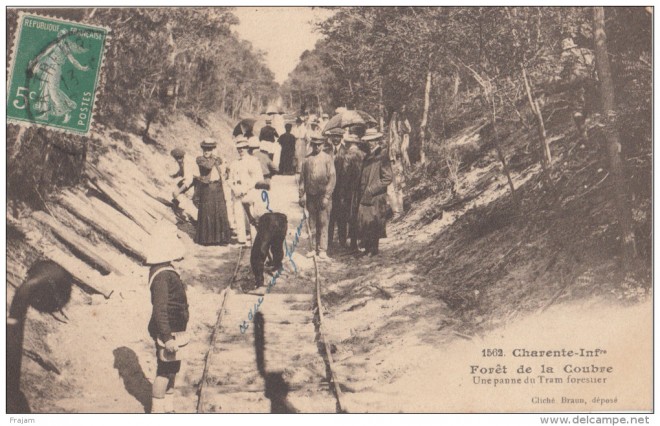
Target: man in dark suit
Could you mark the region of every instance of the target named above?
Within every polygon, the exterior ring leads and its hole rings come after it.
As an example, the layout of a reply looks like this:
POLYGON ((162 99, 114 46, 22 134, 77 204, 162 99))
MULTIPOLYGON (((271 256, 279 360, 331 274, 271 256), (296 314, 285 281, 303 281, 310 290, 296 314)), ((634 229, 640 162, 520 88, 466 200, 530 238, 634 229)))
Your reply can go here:
POLYGON ((375 129, 367 129, 361 141, 369 143, 369 151, 364 160, 360 180, 359 192, 360 196, 358 215, 358 225, 360 240, 365 250, 364 254, 374 256, 379 253, 379 239, 386 237, 387 192, 387 188, 392 182, 392 167, 386 151, 383 147, 383 135, 375 129))

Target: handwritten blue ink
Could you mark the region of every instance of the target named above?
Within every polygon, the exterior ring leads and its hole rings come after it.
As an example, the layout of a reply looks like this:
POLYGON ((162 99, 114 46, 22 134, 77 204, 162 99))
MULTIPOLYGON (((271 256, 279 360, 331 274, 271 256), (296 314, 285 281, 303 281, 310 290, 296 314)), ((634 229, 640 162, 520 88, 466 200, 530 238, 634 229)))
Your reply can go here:
MULTIPOLYGON (((285 240, 284 242, 286 255, 293 266, 295 272, 297 273, 297 268, 292 257, 299 242, 300 236, 302 232, 303 226, 307 218, 305 210, 303 208, 303 215, 297 228, 290 249, 285 240)), ((272 288, 276 285, 278 279, 284 272, 283 264, 273 275, 266 289, 266 293, 270 293, 272 288)), ((264 300, 263 296, 258 297, 258 304, 254 304, 254 310, 251 308, 248 314, 248 320, 253 322, 253 318, 264 300)), ((246 321, 244 321, 239 325, 240 333, 245 334, 250 324, 246 321)), ((267 201, 268 197, 267 193, 264 189, 262 192, 262 200, 267 201), (264 194, 266 195, 264 200, 264 194)))
POLYGON ((272 211, 269 206, 269 196, 267 191, 263 189, 261 195, 262 201, 266 202, 266 209, 268 212, 272 213, 272 211))

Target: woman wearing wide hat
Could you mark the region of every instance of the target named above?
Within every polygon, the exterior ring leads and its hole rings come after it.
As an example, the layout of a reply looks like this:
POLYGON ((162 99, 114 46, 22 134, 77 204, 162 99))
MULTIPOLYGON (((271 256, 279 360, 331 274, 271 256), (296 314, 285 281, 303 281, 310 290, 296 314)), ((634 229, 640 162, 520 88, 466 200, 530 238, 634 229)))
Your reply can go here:
POLYGON ((222 160, 212 154, 217 145, 215 140, 204 140, 201 144, 203 155, 196 158, 200 173, 197 180, 194 200, 198 208, 198 221, 195 242, 204 245, 224 245, 230 243, 231 233, 223 187, 220 168, 222 160))

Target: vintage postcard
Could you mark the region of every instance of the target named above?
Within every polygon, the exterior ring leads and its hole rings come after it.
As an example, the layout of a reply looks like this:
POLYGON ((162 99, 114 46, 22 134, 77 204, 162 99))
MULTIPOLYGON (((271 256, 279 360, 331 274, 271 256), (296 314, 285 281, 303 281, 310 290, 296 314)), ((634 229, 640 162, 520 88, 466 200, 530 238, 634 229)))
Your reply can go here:
POLYGON ((653 7, 362 7, 309 7, 147 7, 7 8, 6 192, 7 258, 7 412, 16 423, 30 422, 35 413, 536 413, 542 422, 595 423, 622 416, 627 423, 647 423, 654 409, 652 234, 653 7))

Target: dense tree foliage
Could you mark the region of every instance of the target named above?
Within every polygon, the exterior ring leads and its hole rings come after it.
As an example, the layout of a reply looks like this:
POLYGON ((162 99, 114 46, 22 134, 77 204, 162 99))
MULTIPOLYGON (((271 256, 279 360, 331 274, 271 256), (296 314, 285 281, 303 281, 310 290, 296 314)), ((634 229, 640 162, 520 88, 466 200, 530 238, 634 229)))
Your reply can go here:
MULTIPOLYGON (((126 8, 32 9, 28 13, 38 13, 109 28, 111 37, 104 59, 102 89, 96 104, 96 123, 106 127, 140 133, 149 141, 149 125, 156 121, 166 121, 176 113, 185 114, 203 125, 205 115, 221 110, 234 117, 259 111, 278 95, 278 86, 271 71, 265 64, 263 53, 255 50, 250 43, 240 39, 231 29, 239 22, 230 7, 210 8, 126 8)), ((54 184, 69 184, 78 182, 87 157, 90 139, 56 133, 42 129, 20 130, 11 124, 8 129, 7 148, 10 161, 8 181, 10 198, 15 196, 39 205, 43 194, 54 184)), ((8 35, 16 31, 18 13, 17 9, 8 9, 8 35)))
MULTIPOLYGON (((619 220, 625 229, 630 207, 621 205, 635 197, 650 198, 649 185, 639 185, 641 171, 625 172, 625 157, 646 158, 651 149, 652 16, 649 7, 605 7, 602 31, 607 34, 607 55, 602 56, 598 65, 593 7, 352 7, 337 8, 334 15, 317 26, 324 37, 313 51, 305 52, 298 67, 283 86, 291 103, 307 103, 308 109, 331 109, 340 106, 365 110, 381 118, 381 123, 387 123, 392 114, 405 104, 413 130, 410 156, 425 165, 428 153, 442 151, 444 142, 456 132, 475 122, 484 122, 512 192, 516 192, 507 166, 511 156, 521 156, 521 152, 506 151, 500 147, 500 129, 514 122, 533 139, 524 151, 529 156, 529 146, 537 146, 531 154, 542 164, 545 186, 553 187, 553 174, 562 174, 553 160, 545 125, 558 111, 566 111, 565 117, 573 117, 577 131, 584 143, 588 143, 586 117, 591 118, 591 128, 604 128, 609 138, 621 143, 608 142, 610 152, 616 146, 624 155, 623 163, 610 155, 611 164, 622 164, 613 175, 617 185, 619 220), (606 85, 602 66, 608 57, 612 84, 606 85), (624 181, 633 178, 638 184, 631 192, 624 181), (319 105, 308 101, 313 96, 319 105)), ((446 158, 435 158, 434 164, 444 164, 446 158)), ((624 230, 621 238, 627 242, 630 234, 624 230)), ((429 169, 423 168, 421 175, 428 176, 429 169)))
MULTIPOLYGON (((575 91, 588 96, 581 104, 594 100, 589 91, 598 84, 593 58, 593 39, 590 8, 518 7, 410 7, 338 8, 333 16, 320 24, 318 29, 324 36, 314 50, 303 54, 299 65, 284 85, 283 98, 293 104, 305 103, 309 109, 331 109, 341 106, 364 109, 384 116, 384 121, 405 103, 418 132, 426 110, 428 130, 425 138, 436 144, 462 126, 467 118, 484 115, 485 100, 479 80, 491 83, 498 115, 523 121, 525 125, 535 125, 535 118, 524 116, 524 104, 529 102, 523 75, 524 70, 533 101, 544 94, 575 91), (430 105, 425 105, 424 98, 426 82, 430 82, 430 105), (575 64, 583 59, 578 56, 588 56, 587 64, 575 64)), ((612 65, 617 87, 650 84, 650 79, 640 80, 639 72, 650 71, 651 37, 651 15, 643 8, 606 8, 607 28, 611 42, 612 65)), ((628 89, 650 90, 648 86, 628 89)))

